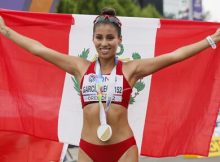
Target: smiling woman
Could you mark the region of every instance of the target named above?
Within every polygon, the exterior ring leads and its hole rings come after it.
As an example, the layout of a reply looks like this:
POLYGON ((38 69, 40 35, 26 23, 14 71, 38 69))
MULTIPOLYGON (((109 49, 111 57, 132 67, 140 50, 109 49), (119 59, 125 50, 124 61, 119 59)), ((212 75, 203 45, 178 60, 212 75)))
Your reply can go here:
POLYGON ((121 30, 121 22, 115 15, 115 11, 112 9, 104 9, 101 14, 94 20, 93 39, 94 44, 98 53, 98 60, 90 65, 82 80, 81 88, 91 86, 96 87, 96 91, 94 94, 81 92, 82 103, 84 108, 84 115, 87 120, 84 120, 84 129, 82 131, 82 138, 80 142, 79 161, 91 161, 89 160, 98 161, 115 162, 119 160, 126 161, 137 161, 138 153, 136 143, 134 139, 133 134, 128 124, 127 117, 127 108, 131 91, 130 83, 127 81, 122 72, 122 62, 117 60, 116 53, 117 48, 122 41, 121 30), (98 81, 94 83, 88 82, 86 78, 91 78, 95 72, 98 77, 98 81), (96 111, 95 115, 97 119, 91 118, 91 111, 96 111), (96 132, 97 128, 97 138, 88 132, 96 132), (91 123, 94 123, 94 127, 91 130, 91 123), (93 154, 93 151, 100 153, 98 154, 93 154), (113 154, 111 150, 117 150, 113 154), (99 101, 97 105, 92 103, 96 102, 99 101), (125 89, 129 90, 125 94, 125 89), (103 104, 103 99, 107 103, 103 104), (106 96, 103 95, 105 92, 106 96))
MULTIPOLYGON (((100 25, 96 25, 94 34, 93 39, 94 44, 98 53, 100 58, 103 57, 110 57, 111 55, 115 55, 117 48, 121 42, 121 36, 119 36, 119 35, 116 28, 113 28, 111 24, 98 24, 100 25)), ((113 60, 114 62, 114 59, 113 60)))
MULTIPOLYGON (((97 51, 100 59, 103 57, 107 57, 112 58, 111 62, 114 62, 114 57, 110 57, 113 56, 115 56, 116 51, 122 40, 121 31, 121 23, 117 17, 115 17, 115 13, 114 10, 104 10, 101 15, 97 17, 94 21, 93 36, 93 41, 97 51)), ((110 73, 108 70, 106 73, 110 73)), ((108 62, 109 64, 109 59, 108 62)))

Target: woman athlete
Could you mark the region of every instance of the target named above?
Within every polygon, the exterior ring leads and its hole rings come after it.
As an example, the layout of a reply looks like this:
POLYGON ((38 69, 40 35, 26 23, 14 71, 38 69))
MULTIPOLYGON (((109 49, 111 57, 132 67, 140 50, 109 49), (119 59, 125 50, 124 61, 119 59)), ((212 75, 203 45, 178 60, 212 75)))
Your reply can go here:
POLYGON ((39 42, 18 33, 7 26, 2 18, 0 16, 0 33, 31 53, 57 66, 64 71, 73 75, 81 82, 81 99, 83 107, 83 126, 81 134, 80 148, 78 155, 78 161, 81 162, 138 162, 138 151, 134 137, 128 122, 127 111, 130 95, 132 91, 132 88, 139 79, 147 76, 163 68, 191 57, 210 46, 214 48, 220 40, 220 29, 210 36, 198 42, 179 48, 175 51, 152 58, 143 59, 124 62, 117 60, 116 55, 117 48, 122 41, 121 28, 121 22, 116 16, 114 9, 104 9, 100 15, 94 20, 93 38, 93 42, 96 48, 98 55, 97 61, 91 62, 76 56, 70 56, 62 54, 59 52, 46 47, 39 42), (89 86, 95 86, 96 92, 92 94, 85 88, 89 86), (89 82, 88 79, 95 77, 95 82, 89 82), (107 78, 110 82, 105 83, 103 78, 107 78))

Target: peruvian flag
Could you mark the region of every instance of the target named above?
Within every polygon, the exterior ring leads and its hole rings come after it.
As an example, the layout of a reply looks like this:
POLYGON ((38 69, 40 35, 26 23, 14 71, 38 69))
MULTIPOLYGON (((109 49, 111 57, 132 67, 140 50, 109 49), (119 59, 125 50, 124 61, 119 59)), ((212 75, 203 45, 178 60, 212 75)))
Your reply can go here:
MULTIPOLYGON (((129 120, 131 126, 134 132, 141 155, 157 157, 174 156, 184 154, 191 154, 208 155, 210 142, 213 132, 220 105, 220 63, 219 65, 220 56, 219 47, 215 50, 208 48, 196 56, 184 61, 164 69, 152 75, 139 80, 133 89, 128 110, 129 120)), ((0 36, 0 130, 19 132, 42 138, 75 145, 79 145, 80 133, 82 126, 82 108, 79 95, 79 83, 75 78, 43 60, 32 55, 19 47, 3 36, 0 36)), ((127 61, 135 59, 154 57, 171 51, 182 46, 204 39, 208 35, 213 33, 220 25, 216 23, 185 21, 166 20, 143 18, 119 17, 122 22, 123 47, 119 51, 119 59, 127 61)), ((96 54, 95 48, 92 42, 93 19, 97 16, 81 15, 50 14, 18 12, 1 10, 0 14, 5 20, 7 25, 18 32, 39 41, 48 47, 70 55, 77 55, 89 60, 93 60, 96 54)))

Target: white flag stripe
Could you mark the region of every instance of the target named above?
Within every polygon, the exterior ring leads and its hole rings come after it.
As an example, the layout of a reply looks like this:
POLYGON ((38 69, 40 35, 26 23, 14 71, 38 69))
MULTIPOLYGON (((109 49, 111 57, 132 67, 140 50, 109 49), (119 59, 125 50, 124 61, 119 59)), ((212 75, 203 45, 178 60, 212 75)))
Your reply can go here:
MULTIPOLYGON (((132 58, 132 54, 135 52, 139 53, 141 56, 141 58, 147 58, 152 57, 154 56, 155 44, 156 34, 157 30, 160 26, 160 20, 158 19, 136 18, 126 17, 119 17, 122 22, 122 29, 123 43, 125 47, 125 50, 123 56, 126 57, 132 58)), ((148 100, 148 96, 150 87, 151 76, 150 76, 141 80, 145 83, 145 87, 135 99, 135 103, 130 105, 129 104, 128 113, 129 122, 131 126, 135 136, 138 148, 139 152, 140 151, 142 140, 144 126, 146 114, 148 100)), ((133 88, 133 91, 132 96, 134 96, 137 92, 135 88, 133 88)))
MULTIPOLYGON (((160 26, 160 20, 158 19, 137 18, 125 17, 118 17, 122 22, 122 34, 123 38, 124 52, 121 58, 128 58, 132 59, 132 55, 135 51, 140 54, 142 58, 153 57, 154 53, 155 41, 157 28, 161 27, 160 26)), ((77 145, 79 144, 81 128, 82 128, 82 110, 80 100, 80 98, 77 93, 74 89, 74 85, 70 75, 66 74, 63 93, 59 115, 58 132, 59 139, 60 141, 72 144, 77 145)), ((90 49, 89 55, 87 59, 92 60, 96 53, 96 51, 92 41, 93 20, 94 20, 96 16, 80 15, 73 15, 75 23, 72 27, 70 32, 69 51, 70 55, 80 55, 84 49, 90 49)), ((129 106, 129 123, 130 123, 135 135, 139 149, 140 149, 142 138, 146 112, 150 83, 150 77, 148 77, 143 80, 145 84, 145 88, 135 97, 135 103, 129 106)), ((133 96, 136 91, 135 87, 133 90, 133 96)))

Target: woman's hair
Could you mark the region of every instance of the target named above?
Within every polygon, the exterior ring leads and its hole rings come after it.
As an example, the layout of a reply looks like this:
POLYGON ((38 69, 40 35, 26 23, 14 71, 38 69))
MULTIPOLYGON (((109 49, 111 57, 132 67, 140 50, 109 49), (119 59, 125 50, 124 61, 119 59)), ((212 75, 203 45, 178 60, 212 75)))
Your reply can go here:
POLYGON ((111 8, 103 8, 100 15, 107 15, 116 16, 116 13, 115 9, 111 8))
POLYGON ((121 36, 121 24, 120 20, 116 17, 116 13, 114 9, 112 8, 105 8, 100 12, 102 13, 98 16, 96 18, 94 21, 93 33, 94 33, 96 26, 100 24, 110 24, 114 26, 117 30, 118 34, 118 36, 121 36))

